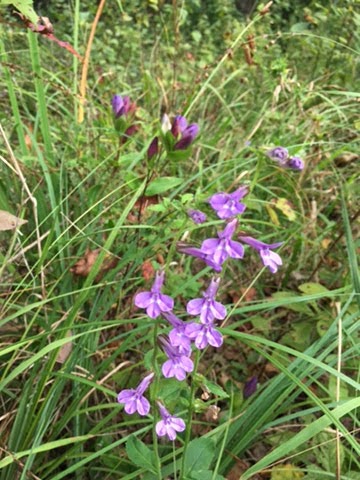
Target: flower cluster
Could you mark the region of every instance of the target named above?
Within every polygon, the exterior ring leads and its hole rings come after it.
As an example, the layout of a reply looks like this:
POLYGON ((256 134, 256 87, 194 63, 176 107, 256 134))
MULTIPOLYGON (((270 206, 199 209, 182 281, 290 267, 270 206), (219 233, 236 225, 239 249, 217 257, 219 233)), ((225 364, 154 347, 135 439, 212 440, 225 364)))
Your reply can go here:
POLYGON ((304 161, 300 157, 294 156, 289 156, 289 152, 286 148, 279 146, 272 149, 267 152, 267 156, 271 159, 277 162, 281 166, 286 168, 290 168, 296 170, 304 170, 304 161))
MULTIPOLYGON (((224 320, 227 314, 227 308, 216 299, 221 279, 217 274, 213 275, 208 286, 199 298, 191 299, 186 306, 186 311, 189 316, 196 318, 192 321, 184 321, 174 313, 174 300, 162 292, 165 279, 164 270, 158 270, 150 291, 140 292, 134 297, 136 307, 144 309, 151 319, 162 317, 167 323, 167 334, 159 333, 159 343, 166 358, 161 368, 164 378, 174 378, 179 381, 184 381, 194 368, 194 364, 191 358, 193 345, 198 351, 210 346, 218 348, 223 344, 223 338, 217 327, 217 322, 224 320)), ((217 233, 217 237, 204 239, 200 248, 184 244, 178 245, 178 251, 201 259, 216 272, 221 272, 224 263, 229 259, 243 259, 245 250, 244 245, 248 245, 259 252, 263 264, 274 274, 282 263, 280 256, 272 251, 283 243, 267 244, 254 238, 243 235, 236 237, 238 222, 237 216, 243 213, 247 207, 241 201, 248 193, 247 186, 241 186, 232 193, 220 192, 214 194, 208 200, 209 205, 219 218, 225 221, 224 228, 217 233)), ((125 412, 131 414, 137 411, 141 415, 148 415, 151 406, 144 395, 155 373, 151 373, 142 380, 136 389, 124 390, 118 395, 118 402, 125 404, 125 412)), ((155 430, 159 436, 166 436, 171 440, 176 439, 176 433, 185 430, 184 421, 168 412, 162 403, 158 403, 161 419, 156 425, 155 430)), ((176 117, 172 126, 172 134, 182 140, 193 134, 197 130, 185 122, 182 117, 176 117)), ((196 224, 202 224, 206 219, 206 215, 198 210, 190 210, 188 214, 196 224)))

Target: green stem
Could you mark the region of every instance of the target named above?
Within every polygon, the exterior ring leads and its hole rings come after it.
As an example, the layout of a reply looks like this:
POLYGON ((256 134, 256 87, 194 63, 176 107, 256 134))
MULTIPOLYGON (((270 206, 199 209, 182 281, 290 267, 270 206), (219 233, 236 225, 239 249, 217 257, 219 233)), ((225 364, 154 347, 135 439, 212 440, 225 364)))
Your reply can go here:
POLYGON ((154 418, 152 434, 153 438, 153 445, 156 461, 156 466, 158 479, 162 480, 161 469, 161 463, 158 446, 158 440, 155 427, 156 427, 157 413, 157 406, 156 401, 158 396, 159 386, 159 370, 157 362, 157 354, 158 346, 157 342, 158 332, 158 325, 156 322, 154 327, 153 344, 153 356, 152 360, 153 370, 155 373, 155 377, 153 391, 153 398, 152 405, 154 413, 153 420, 154 418))

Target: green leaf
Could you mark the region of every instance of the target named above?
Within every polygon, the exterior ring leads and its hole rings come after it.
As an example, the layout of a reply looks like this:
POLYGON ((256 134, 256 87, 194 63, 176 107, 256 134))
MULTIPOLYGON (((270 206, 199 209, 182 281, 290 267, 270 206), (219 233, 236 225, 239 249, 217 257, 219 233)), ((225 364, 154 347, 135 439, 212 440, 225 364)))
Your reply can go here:
MULTIPOLYGON (((213 458, 214 453, 215 449, 215 444, 213 440, 209 438, 201 438, 193 440, 189 444, 186 453, 185 461, 184 466, 184 475, 193 478, 194 472, 201 470, 207 470, 213 458)), ((198 476, 195 478, 203 478, 202 476, 198 476)))
POLYGON ((210 381, 204 377, 202 378, 203 382, 202 382, 209 391, 210 392, 215 395, 221 398, 228 398, 229 396, 220 386, 215 383, 210 381))
POLYGON ((153 473, 156 474, 156 466, 155 456, 154 452, 149 449, 146 445, 135 436, 131 436, 127 442, 126 446, 126 450, 129 458, 135 465, 139 467, 144 468, 153 473))
POLYGON ((321 284, 313 282, 310 282, 299 285, 299 290, 304 293, 309 295, 327 293, 329 292, 329 290, 321 284))
POLYGON ((216 476, 214 476, 214 472, 209 470, 198 470, 200 471, 191 472, 191 476, 189 478, 192 480, 200 480, 198 479, 205 480, 227 480, 222 475, 216 474, 216 476))
POLYGON ((183 178, 173 177, 159 177, 150 183, 146 189, 145 196, 151 196, 163 193, 174 188, 179 185, 183 182, 183 178))
POLYGON ((35 25, 38 23, 39 18, 33 8, 33 1, 31 0, 0 0, 0 6, 4 5, 12 5, 23 15, 28 19, 35 25))

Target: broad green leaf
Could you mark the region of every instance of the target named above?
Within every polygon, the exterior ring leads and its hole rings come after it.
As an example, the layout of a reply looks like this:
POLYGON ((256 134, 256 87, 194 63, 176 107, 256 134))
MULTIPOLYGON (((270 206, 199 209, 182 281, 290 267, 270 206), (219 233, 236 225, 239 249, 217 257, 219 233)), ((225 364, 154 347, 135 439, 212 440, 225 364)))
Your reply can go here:
POLYGON ((127 442, 126 446, 126 450, 130 460, 137 466, 146 469, 155 474, 156 474, 156 466, 155 456, 154 452, 149 449, 146 445, 135 436, 131 436, 127 442))
MULTIPOLYGON (((207 470, 213 458, 214 453, 215 449, 215 444, 211 438, 202 438, 196 439, 190 442, 187 449, 186 454, 184 468, 184 475, 192 478, 193 472, 201 470, 207 470)), ((196 478, 202 478, 201 476, 196 478)))
POLYGON ((271 480, 300 480, 304 477, 304 473, 297 467, 291 464, 282 464, 284 465, 279 465, 275 467, 271 470, 271 480))
POLYGON ((325 293, 329 292, 329 290, 321 284, 313 282, 309 282, 299 285, 298 287, 300 291, 308 295, 325 293))
POLYGON ((228 398, 229 396, 220 386, 215 383, 208 380, 204 377, 203 376, 202 382, 209 391, 210 392, 220 398, 228 398))
POLYGON ((146 196, 151 196, 163 193, 174 188, 182 183, 184 179, 176 177, 159 177, 151 182, 146 189, 146 196))
POLYGON ((218 474, 217 473, 214 477, 214 472, 209 470, 201 470, 197 471, 191 472, 191 476, 187 478, 194 480, 200 480, 198 479, 205 480, 227 480, 222 475, 218 474))
POLYGON ((39 18, 33 8, 33 1, 31 0, 0 0, 0 6, 4 5, 12 5, 17 9, 28 19, 35 25, 38 23, 39 18))

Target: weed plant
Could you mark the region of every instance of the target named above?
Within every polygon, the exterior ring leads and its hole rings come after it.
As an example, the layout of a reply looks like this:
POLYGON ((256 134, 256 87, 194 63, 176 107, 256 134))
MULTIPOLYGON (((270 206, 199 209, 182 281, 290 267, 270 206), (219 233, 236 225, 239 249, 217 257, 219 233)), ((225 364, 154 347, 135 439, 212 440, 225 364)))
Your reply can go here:
POLYGON ((360 16, 357 2, 276 2, 268 7, 257 2, 147 1, 56 1, 36 4, 39 14, 49 17, 54 29, 41 33, 1 4, 0 183, 0 359, 0 480, 27 479, 243 479, 356 479, 360 477, 359 445, 359 329, 360 281, 356 253, 358 249, 358 169, 359 99, 357 80, 360 16), (170 320, 145 312, 144 295, 165 271, 163 294, 175 300, 175 313, 188 325, 195 300, 216 281, 217 332, 210 346, 192 349, 193 368, 183 381, 162 373, 170 320), (229 259, 213 277, 214 257, 204 257, 203 242, 226 228, 226 220, 234 227, 233 241, 245 245, 244 259, 229 259), (245 211, 234 212, 236 220, 217 217, 209 200, 218 192, 232 193, 243 187, 245 211), (269 272, 248 236, 277 246, 282 263, 276 272, 269 272), (292 170, 268 153, 280 146, 287 148, 289 156, 303 159, 305 168, 292 170), (179 114, 200 128, 185 143, 182 129, 174 136, 169 129, 179 114), (135 390, 145 377, 141 389, 141 416, 118 393, 135 390), (163 434, 167 412, 180 419, 174 441, 163 434), (205 223, 198 223, 198 209, 208 214, 205 223), (123 109, 124 97, 137 104, 123 109))

